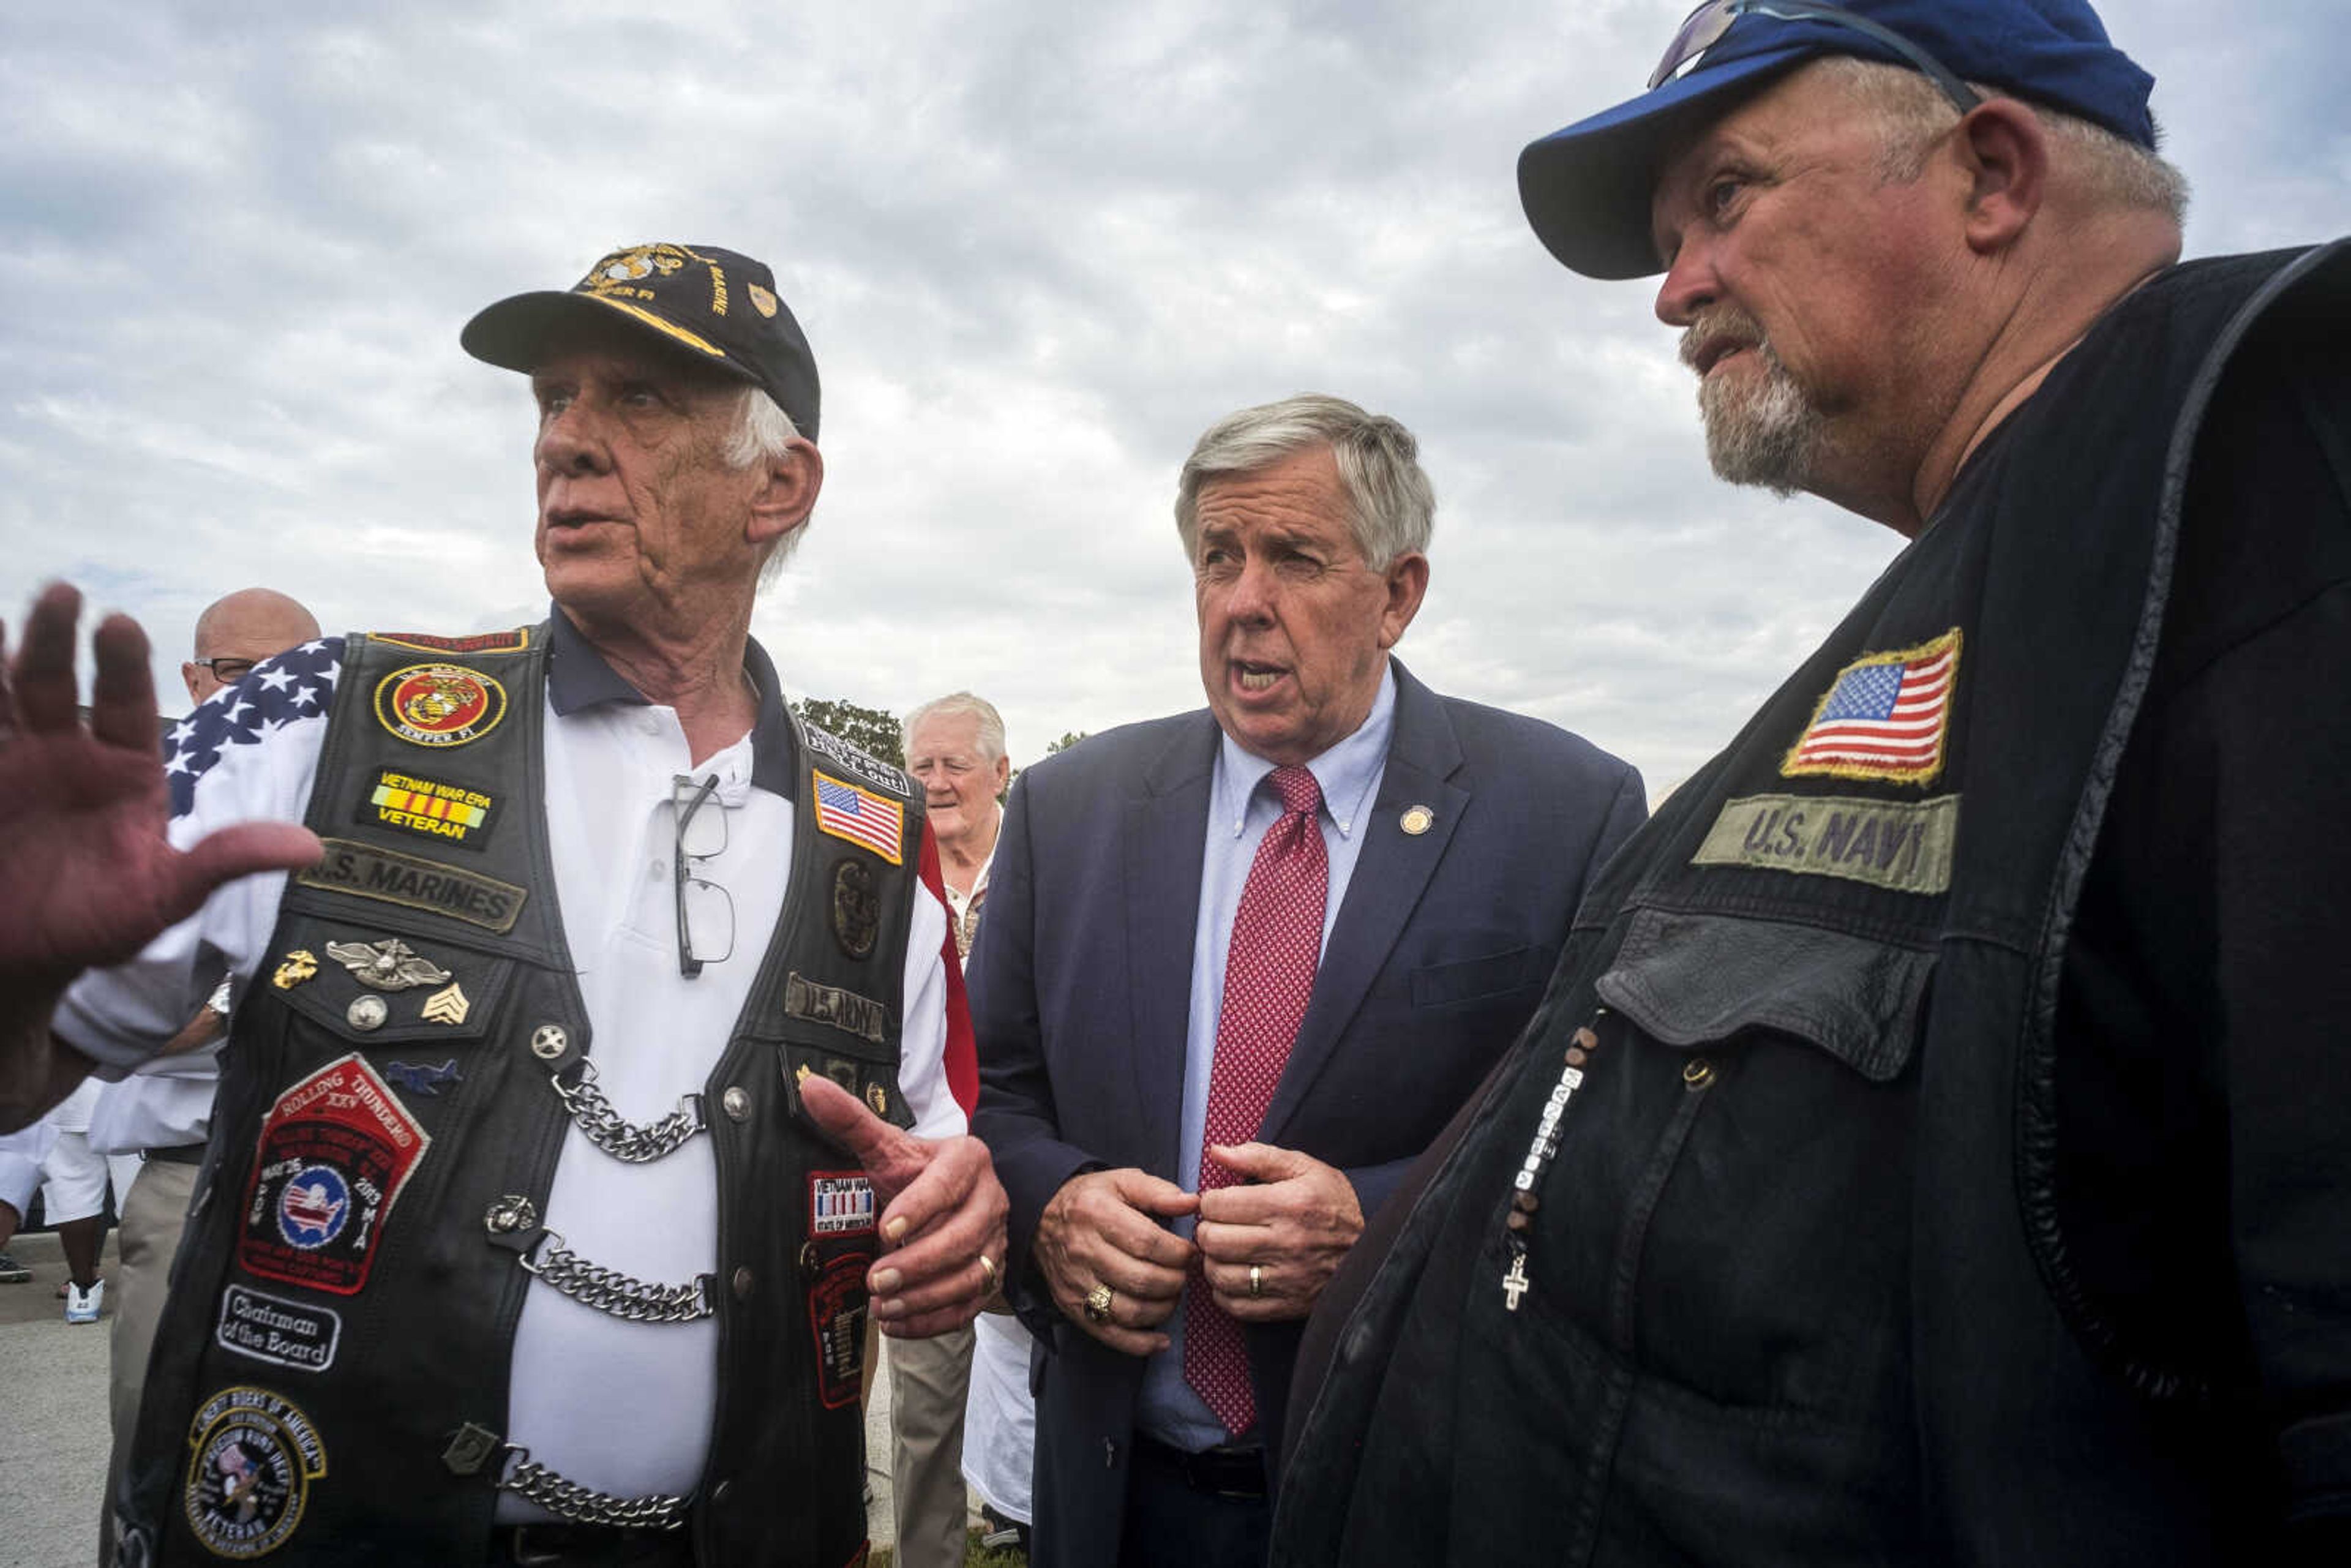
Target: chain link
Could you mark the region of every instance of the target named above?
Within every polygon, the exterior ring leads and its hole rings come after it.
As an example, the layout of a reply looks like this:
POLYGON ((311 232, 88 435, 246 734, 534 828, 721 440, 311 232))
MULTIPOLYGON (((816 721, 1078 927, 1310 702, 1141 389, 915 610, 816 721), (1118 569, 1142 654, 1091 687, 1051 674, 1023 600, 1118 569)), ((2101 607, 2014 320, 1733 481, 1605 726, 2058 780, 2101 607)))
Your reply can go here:
POLYGON ((686 1499, 663 1493, 627 1499, 586 1488, 530 1459, 528 1448, 508 1444, 505 1453, 516 1462, 496 1488, 519 1495, 573 1524, 672 1531, 685 1523, 686 1499))
POLYGON ((552 1087, 582 1134, 597 1146, 612 1156, 628 1163, 645 1163, 666 1155, 681 1146, 705 1126, 699 1094, 682 1096, 678 1108, 655 1122, 642 1127, 621 1117, 599 1087, 593 1061, 582 1060, 578 1065, 578 1082, 567 1086, 559 1073, 550 1080, 552 1087))
POLYGON ((688 1283, 674 1285, 648 1284, 619 1271, 588 1262, 568 1249, 561 1236, 549 1230, 542 1253, 536 1259, 526 1253, 520 1260, 521 1267, 552 1287, 598 1311, 629 1322, 681 1322, 715 1315, 711 1289, 713 1277, 705 1274, 688 1283))

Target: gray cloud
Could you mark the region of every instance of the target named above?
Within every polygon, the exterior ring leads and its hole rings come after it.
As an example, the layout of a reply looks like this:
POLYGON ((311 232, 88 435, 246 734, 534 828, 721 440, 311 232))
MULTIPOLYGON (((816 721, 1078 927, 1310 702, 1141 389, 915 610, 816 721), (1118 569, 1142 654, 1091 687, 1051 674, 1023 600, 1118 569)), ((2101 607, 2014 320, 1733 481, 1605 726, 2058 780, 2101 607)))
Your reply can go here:
MULTIPOLYGON (((1688 383, 1642 284, 1594 285, 1555 267, 1519 216, 1512 167, 1521 143, 1632 89, 1677 16, 1670 4, 1264 5, 1228 0, 1128 9, 1048 4, 635 8, 412 4, 384 16, 126 2, 0 18, 0 611, 13 617, 42 580, 63 575, 147 621, 168 681, 204 601, 253 580, 303 596, 330 626, 483 626, 543 607, 530 553, 529 413, 519 380, 464 358, 455 332, 475 308, 508 291, 566 284, 609 245, 657 237, 728 244, 771 260, 825 367, 827 486, 814 533, 756 622, 796 690, 897 707, 967 685, 1005 708, 1020 761, 1053 737, 1197 702, 1189 591, 1168 513, 1175 468, 1199 428, 1228 408, 1312 387, 1396 413, 1418 432, 1441 501, 1432 597, 1402 653, 1434 685, 1574 727, 1670 786, 1711 752, 1894 554, 1897 539, 1822 505, 1726 490, 1705 474, 1688 383)), ((2116 0, 2109 27, 2156 75, 2171 152, 2197 183, 2192 253, 2320 238, 2351 221, 2351 118, 2315 38, 2334 18, 2312 0, 2218 11, 2173 0, 2116 0)))

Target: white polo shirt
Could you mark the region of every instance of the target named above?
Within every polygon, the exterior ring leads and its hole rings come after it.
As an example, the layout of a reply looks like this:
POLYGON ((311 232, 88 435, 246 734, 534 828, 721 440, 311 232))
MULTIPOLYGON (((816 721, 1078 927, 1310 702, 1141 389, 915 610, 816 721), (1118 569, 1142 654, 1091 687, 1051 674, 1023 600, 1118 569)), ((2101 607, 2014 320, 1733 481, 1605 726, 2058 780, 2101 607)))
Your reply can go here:
MULTIPOLYGON (((556 612, 543 736, 549 836, 564 930, 590 1022, 600 1085, 618 1114, 637 1124, 656 1121, 706 1082, 738 1016, 786 894, 798 769, 772 665, 755 643, 745 664, 762 697, 758 724, 737 743, 695 763, 674 709, 644 701, 556 612), (697 871, 730 893, 737 922, 732 956, 689 980, 679 973, 671 870, 674 779, 717 775, 726 847, 697 871)), ((716 1391, 716 1320, 677 1324, 632 1323, 594 1310, 533 1279, 516 1332, 507 1437, 569 1480, 620 1496, 689 1491, 703 1469, 716 1391)), ((339 638, 310 643, 265 664, 172 730, 166 759, 176 810, 169 835, 180 846, 235 821, 304 817, 343 650, 339 638)), ((83 977, 57 1009, 55 1031, 115 1077, 155 1053, 225 973, 241 998, 266 959, 285 876, 268 873, 229 884, 123 967, 83 977)), ((716 1268, 716 1162, 706 1134, 644 1165, 624 1164, 594 1148, 574 1124, 567 1128, 544 1220, 580 1258, 653 1284, 682 1284, 716 1268)), ((922 1136, 961 1133, 965 1117, 946 1082, 948 917, 939 891, 924 881, 906 954, 900 1086, 922 1136)), ((501 1519, 545 1517, 511 1495, 501 1499, 501 1519)), ((390 1225, 433 1223, 434 1217, 394 1212, 390 1225)))

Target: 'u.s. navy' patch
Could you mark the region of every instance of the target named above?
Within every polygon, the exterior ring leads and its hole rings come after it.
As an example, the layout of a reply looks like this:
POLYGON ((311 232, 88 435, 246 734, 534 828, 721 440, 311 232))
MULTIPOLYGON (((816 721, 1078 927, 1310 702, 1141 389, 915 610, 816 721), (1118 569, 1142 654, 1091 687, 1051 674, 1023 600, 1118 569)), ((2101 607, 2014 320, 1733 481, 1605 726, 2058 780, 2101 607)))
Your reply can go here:
POLYGON ((1913 648, 1866 655, 1844 667, 1820 702, 1810 722, 1786 755, 1780 770, 1783 776, 1820 775, 1925 785, 1941 774, 1960 653, 1961 632, 1957 628, 1913 648))
POLYGON ((378 768, 356 815, 361 824, 395 828, 472 850, 479 850, 485 842, 498 802, 487 792, 397 769, 378 768))
POLYGON ((323 1444, 306 1414, 281 1395, 258 1386, 240 1385, 221 1389, 199 1407, 192 1423, 183 1501, 186 1520, 199 1542, 214 1555, 243 1561, 261 1557, 282 1546, 300 1523, 311 1482, 328 1474, 328 1458, 323 1444))
POLYGON ((809 1233, 812 1236, 839 1236, 865 1234, 873 1231, 876 1219, 875 1193, 870 1177, 862 1171, 845 1172, 814 1172, 810 1175, 809 1233))
POLYGON ((1948 795, 1919 801, 1771 794, 1727 800, 1690 863, 1737 866, 1839 878, 1903 893, 1934 894, 1949 887, 1960 796, 1948 795))
POLYGON ((402 667, 380 680, 373 694, 373 710, 382 727, 399 738, 422 747, 442 748, 465 745, 491 732, 505 716, 508 702, 503 686, 496 679, 462 666, 445 664, 424 664, 402 667))
POLYGON ((249 1274, 336 1294, 357 1294, 365 1285, 392 1207, 433 1141, 417 1119, 356 1051, 326 1065, 281 1093, 264 1120, 237 1241, 236 1262, 249 1274))

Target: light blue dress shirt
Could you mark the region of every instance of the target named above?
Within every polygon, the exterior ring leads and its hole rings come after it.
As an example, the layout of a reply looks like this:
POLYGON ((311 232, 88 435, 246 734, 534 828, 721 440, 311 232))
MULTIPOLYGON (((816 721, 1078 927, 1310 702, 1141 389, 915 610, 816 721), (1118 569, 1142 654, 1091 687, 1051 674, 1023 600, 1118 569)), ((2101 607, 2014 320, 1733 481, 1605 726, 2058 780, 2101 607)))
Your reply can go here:
MULTIPOLYGON (((1196 1190, 1210 1079, 1225 984, 1228 948, 1242 891, 1262 838, 1282 811, 1278 794, 1262 786, 1276 764, 1245 752, 1228 735, 1222 737, 1213 775, 1195 939, 1176 1180, 1186 1191, 1196 1190)), ((1388 755, 1395 697, 1393 667, 1384 670, 1370 714, 1356 731, 1306 764, 1323 794, 1320 822, 1328 854, 1329 884, 1322 935, 1326 944, 1349 885, 1388 755)), ((1184 1309, 1166 1324, 1175 1343, 1146 1364, 1137 1416, 1139 1428, 1160 1442, 1191 1452, 1230 1440, 1222 1424, 1183 1378, 1184 1309)), ((1176 1221, 1174 1228, 1189 1239, 1193 1220, 1176 1221)))

